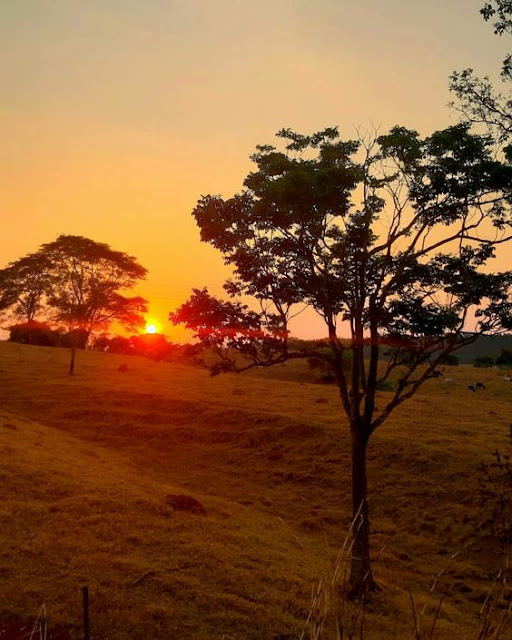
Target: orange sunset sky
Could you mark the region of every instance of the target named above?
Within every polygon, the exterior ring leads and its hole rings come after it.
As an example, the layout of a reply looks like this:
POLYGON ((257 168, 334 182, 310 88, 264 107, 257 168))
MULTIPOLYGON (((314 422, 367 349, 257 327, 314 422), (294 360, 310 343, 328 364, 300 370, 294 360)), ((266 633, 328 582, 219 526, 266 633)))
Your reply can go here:
MULTIPOLYGON (((271 143, 277 130, 288 126, 305 133, 338 124, 342 137, 354 137, 354 127, 372 122, 383 131, 396 123, 415 128, 424 134, 456 122, 458 116, 449 109, 448 74, 470 66, 480 75, 497 75, 510 42, 496 36, 477 12, 484 0, 258 0, 3 0, 0 6, 1 87, 1 205, 0 268, 63 233, 84 235, 136 256, 149 271, 148 279, 136 290, 150 301, 149 319, 157 321, 172 340, 180 335, 166 320, 168 311, 186 300, 192 287, 206 287, 220 295, 227 271, 218 252, 201 243, 191 212, 200 194, 217 193, 228 196, 239 190, 251 164, 248 158, 256 144, 271 143)), ((300 316, 293 328, 297 335, 310 336, 316 330, 308 317, 300 316)))

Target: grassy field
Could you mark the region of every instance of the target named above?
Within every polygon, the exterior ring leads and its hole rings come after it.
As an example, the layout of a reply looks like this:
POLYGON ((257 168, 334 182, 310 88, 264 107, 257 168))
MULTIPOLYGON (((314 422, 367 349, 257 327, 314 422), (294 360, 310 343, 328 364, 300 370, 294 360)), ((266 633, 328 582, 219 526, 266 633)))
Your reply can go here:
MULTIPOLYGON (((350 525, 349 457, 348 434, 335 387, 308 383, 308 373, 294 365, 252 375, 209 377, 206 372, 189 366, 86 352, 78 354, 76 377, 67 376, 68 351, 0 342, 0 622, 14 619, 31 624, 44 603, 50 624, 70 629, 70 638, 81 638, 81 586, 90 587, 91 637, 97 640, 177 639, 182 640, 284 640, 312 634, 305 625, 318 582, 332 576, 333 565, 350 525), (186 494, 200 501, 206 513, 177 512, 165 502, 168 494, 186 494)), ((440 379, 432 381, 375 433, 369 452, 369 480, 376 578, 382 589, 364 610, 364 639, 415 638, 411 601, 424 629, 430 628, 440 597, 444 597, 433 638, 477 640, 479 611, 502 561, 498 546, 480 530, 478 468, 481 460, 491 460, 494 449, 507 447, 511 420, 512 388, 501 372, 464 366, 449 369, 452 385, 440 379), (466 386, 480 380, 487 389, 473 394, 466 386)), ((501 632, 500 639, 512 638, 511 630, 501 632)))

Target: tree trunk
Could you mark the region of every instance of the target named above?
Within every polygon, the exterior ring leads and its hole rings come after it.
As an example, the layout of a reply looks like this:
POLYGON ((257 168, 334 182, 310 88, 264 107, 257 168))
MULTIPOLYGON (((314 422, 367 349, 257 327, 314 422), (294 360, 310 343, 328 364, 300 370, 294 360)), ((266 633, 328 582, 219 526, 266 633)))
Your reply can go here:
POLYGON ((76 350, 77 337, 75 333, 73 333, 71 337, 71 357, 68 374, 70 375, 74 375, 75 358, 76 350))
POLYGON ((352 495, 353 517, 353 537, 350 579, 350 592, 355 597, 360 597, 369 591, 375 590, 376 586, 372 575, 370 559, 370 531, 369 514, 367 496, 366 454, 367 439, 353 433, 352 440, 352 495))
POLYGON ((69 375, 74 375, 75 355, 76 350, 76 346, 73 344, 71 348, 71 358, 69 368, 69 372, 68 370, 69 375))

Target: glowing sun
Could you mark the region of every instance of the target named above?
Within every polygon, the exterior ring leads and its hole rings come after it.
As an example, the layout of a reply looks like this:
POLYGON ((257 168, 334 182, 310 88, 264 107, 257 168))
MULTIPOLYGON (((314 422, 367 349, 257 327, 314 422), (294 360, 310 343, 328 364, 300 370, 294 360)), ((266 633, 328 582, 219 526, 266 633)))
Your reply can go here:
POLYGON ((158 328, 155 323, 148 323, 146 326, 146 333, 150 334, 154 334, 158 332, 158 328))

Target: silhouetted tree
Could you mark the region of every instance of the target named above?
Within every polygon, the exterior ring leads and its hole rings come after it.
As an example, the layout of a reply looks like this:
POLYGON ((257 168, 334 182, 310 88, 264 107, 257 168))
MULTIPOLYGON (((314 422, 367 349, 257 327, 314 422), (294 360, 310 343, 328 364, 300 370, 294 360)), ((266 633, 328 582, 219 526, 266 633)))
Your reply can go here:
POLYGON ((494 365, 494 360, 492 357, 488 356, 481 356, 474 359, 474 366, 478 368, 486 368, 493 367, 494 365))
POLYGON ((242 370, 256 365, 268 366, 294 358, 315 358, 328 364, 334 375, 350 429, 352 448, 353 549, 350 581, 354 595, 374 587, 370 561, 370 528, 367 495, 366 450, 371 434, 431 377, 442 358, 484 333, 512 327, 509 293, 512 273, 490 273, 480 270, 494 255, 494 246, 510 239, 509 190, 512 184, 512 168, 493 159, 488 138, 471 134, 465 124, 442 130, 423 140, 416 132, 395 126, 389 134, 358 141, 340 141, 336 127, 308 136, 284 129, 277 135, 287 142, 284 152, 272 146, 259 146, 252 158, 257 168, 246 177, 244 190, 230 199, 210 195, 200 198, 193 212, 203 240, 220 250, 235 276, 224 285, 230 296, 250 296, 260 304, 258 313, 237 301, 219 301, 204 290, 194 290, 191 298, 169 317, 193 330, 204 347, 204 361, 214 373, 242 370), (326 339, 319 345, 297 349, 288 337, 290 316, 307 305, 325 321, 326 339), (465 322, 471 309, 477 309, 477 327, 468 335, 465 322), (376 391, 387 386, 394 377, 393 392, 376 404, 376 391), (351 338, 339 339, 339 323, 344 322, 351 338), (388 356, 378 362, 381 345, 388 356))
POLYGON ((33 321, 42 309, 46 293, 51 286, 51 277, 48 260, 42 253, 36 252, 19 259, 0 271, 0 311, 9 312, 16 318, 23 319, 27 322, 33 321))
MULTIPOLYGON (((488 76, 481 78, 477 77, 471 67, 462 71, 453 73, 450 78, 450 89, 457 97, 457 102, 452 103, 453 107, 462 113, 464 120, 474 123, 482 124, 491 130, 499 142, 503 143, 510 139, 512 132, 512 93, 504 93, 496 90, 488 76)), ((485 20, 493 22, 494 31, 496 35, 512 34, 512 5, 510 0, 492 0, 484 5, 480 12, 485 20)), ((502 64, 501 76, 504 83, 512 81, 512 55, 507 55, 502 64)))
MULTIPOLYGON (((147 272, 134 257, 112 249, 107 244, 99 243, 81 236, 61 235, 53 242, 45 244, 41 247, 40 252, 48 262, 53 284, 48 294, 48 305, 53 308, 57 320, 66 324, 71 334, 76 336, 81 331, 88 337, 92 331, 105 330, 114 321, 131 328, 143 326, 144 320, 143 313, 147 312, 147 301, 140 297, 127 297, 120 292, 133 287, 147 272)), ((69 373, 73 375, 75 356, 76 342, 72 341, 69 373)))

